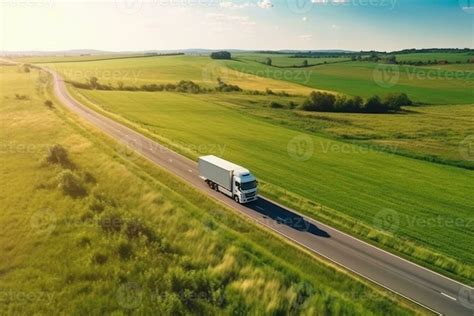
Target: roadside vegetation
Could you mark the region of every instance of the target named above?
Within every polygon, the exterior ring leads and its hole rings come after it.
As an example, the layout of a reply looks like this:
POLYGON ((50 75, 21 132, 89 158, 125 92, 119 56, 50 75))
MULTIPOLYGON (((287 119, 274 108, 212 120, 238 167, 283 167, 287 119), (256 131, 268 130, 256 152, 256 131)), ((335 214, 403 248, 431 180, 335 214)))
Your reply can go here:
POLYGON ((3 144, 0 159, 1 173, 10 180, 1 182, 2 202, 0 243, 3 258, 0 262, 0 308, 5 314, 54 313, 61 311, 77 314, 105 313, 118 314, 142 313, 175 314, 295 314, 408 315, 424 313, 404 301, 323 263, 277 237, 256 227, 248 221, 182 183, 174 177, 114 143, 98 131, 89 128, 60 106, 52 108, 43 105, 48 100, 52 100, 36 68, 28 74, 16 72, 14 67, 0 67, 1 98, 0 117, 2 139, 9 141, 3 144), (30 100, 16 100, 15 93, 30 95, 30 100))

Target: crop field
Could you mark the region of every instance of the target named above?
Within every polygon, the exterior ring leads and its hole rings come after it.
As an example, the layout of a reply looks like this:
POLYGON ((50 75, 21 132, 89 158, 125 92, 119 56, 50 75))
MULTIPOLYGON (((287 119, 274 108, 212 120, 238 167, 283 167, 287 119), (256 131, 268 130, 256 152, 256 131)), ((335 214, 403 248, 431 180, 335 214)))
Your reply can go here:
POLYGON ((259 54, 245 53, 235 54, 236 60, 256 61, 260 63, 264 63, 268 57, 272 60, 272 65, 280 67, 284 67, 301 66, 306 59, 309 65, 318 65, 328 63, 334 63, 348 61, 350 60, 350 58, 344 57, 330 57, 312 58, 308 58, 290 57, 294 54, 267 54, 263 53, 259 54))
MULTIPOLYGON (((474 74, 469 71, 461 71, 441 70, 429 68, 408 66, 388 65, 365 62, 344 62, 297 69, 285 69, 285 77, 281 75, 279 79, 319 89, 339 92, 350 95, 358 95, 366 98, 376 94, 382 95, 394 92, 405 92, 416 102, 427 104, 474 104, 474 74)), ((279 69, 254 62, 245 62, 228 61, 226 65, 232 69, 252 74, 257 74, 270 78, 276 78, 279 73, 279 69)))
POLYGON ((251 314, 276 313, 376 315, 382 312, 386 315, 409 315, 422 313, 411 305, 328 266, 270 234, 258 229, 244 219, 180 182, 176 178, 116 145, 107 138, 76 119, 53 100, 51 108, 43 104, 49 96, 46 77, 33 70, 29 73, 19 72, 17 68, 1 66, 0 79, 2 104, 0 108, 1 137, 10 141, 3 145, 0 157, 0 172, 5 180, 0 184, 2 195, 0 246, 3 259, 0 263, 0 307, 3 313, 22 314, 35 313, 48 314, 62 309, 77 314, 104 313, 127 314, 132 310, 144 313, 186 313, 199 311, 204 314, 233 314, 244 311, 251 314), (47 161, 48 150, 55 143, 66 149, 67 156, 58 162, 47 161), (66 174, 72 175, 77 187, 71 187, 64 180, 66 174))
POLYGON ((190 80, 207 87, 216 87, 218 77, 230 84, 235 84, 246 90, 256 90, 263 91, 268 88, 274 91, 285 91, 289 93, 308 95, 313 89, 296 84, 288 83, 277 79, 265 78, 256 74, 246 74, 227 68, 223 61, 212 61, 209 57, 189 56, 157 56, 132 59, 115 59, 103 61, 75 63, 56 63, 49 65, 59 71, 69 80, 84 82, 94 75, 102 82, 117 85, 119 81, 129 85, 138 85, 156 83, 175 83, 181 80, 190 80))
POLYGON ((472 265, 474 258, 471 249, 474 239, 472 220, 473 202, 469 195, 474 188, 472 180, 472 171, 375 151, 268 123, 241 113, 228 102, 216 101, 206 95, 191 95, 170 93, 114 92, 80 90, 91 106, 95 105, 120 116, 155 135, 162 141, 172 144, 178 144, 185 153, 194 158, 203 154, 215 154, 249 167, 262 180, 307 199, 324 205, 373 227, 376 216, 387 209, 395 211, 400 220, 400 224, 393 233, 405 240, 411 240, 447 257, 456 258, 460 264, 472 265), (302 138, 309 153, 301 160, 289 152, 290 145, 302 138), (459 225, 423 224, 427 218, 436 218, 443 223, 447 221, 456 221, 459 225))

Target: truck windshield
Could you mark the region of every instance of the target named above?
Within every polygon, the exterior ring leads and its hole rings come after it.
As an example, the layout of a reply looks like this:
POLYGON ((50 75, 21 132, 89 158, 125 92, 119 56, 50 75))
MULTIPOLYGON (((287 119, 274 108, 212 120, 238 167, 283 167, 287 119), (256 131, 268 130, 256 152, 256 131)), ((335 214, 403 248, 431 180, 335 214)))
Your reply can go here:
POLYGON ((245 182, 241 183, 241 190, 247 190, 254 189, 257 185, 256 181, 252 181, 248 182, 245 182))

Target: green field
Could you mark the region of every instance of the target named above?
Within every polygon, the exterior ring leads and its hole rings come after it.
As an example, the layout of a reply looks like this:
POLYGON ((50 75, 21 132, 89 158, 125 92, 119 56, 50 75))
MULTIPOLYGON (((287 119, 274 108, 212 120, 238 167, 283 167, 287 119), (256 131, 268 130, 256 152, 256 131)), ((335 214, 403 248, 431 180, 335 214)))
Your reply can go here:
POLYGON ((277 91, 285 91, 294 94, 308 95, 313 89, 296 84, 288 83, 277 79, 264 78, 258 74, 245 74, 225 67, 225 61, 212 60, 208 57, 184 56, 160 56, 131 59, 114 59, 102 61, 76 63, 55 63, 48 65, 60 71, 68 80, 84 82, 93 76, 99 78, 102 83, 109 83, 116 86, 120 82, 130 85, 139 86, 143 84, 158 83, 175 83, 181 80, 190 80, 207 87, 216 87, 218 77, 227 83, 239 85, 242 89, 263 91, 268 88, 277 91))
MULTIPOLYGON (((474 134, 474 105, 453 105, 422 107, 404 107, 404 112, 390 115, 308 112, 283 109, 273 110, 268 108, 269 101, 265 100, 251 102, 246 97, 228 96, 219 98, 243 105, 239 108, 244 112, 281 125, 312 133, 320 133, 330 137, 395 153, 430 161, 435 161, 446 164, 474 169, 474 159, 468 151, 468 144, 465 140, 474 134)), ((279 101, 284 104, 285 100, 279 101)))
POLYGON ((332 57, 308 58, 290 57, 295 54, 277 54, 255 53, 238 53, 234 54, 235 58, 239 60, 254 61, 261 63, 265 63, 267 58, 271 58, 273 66, 284 67, 301 66, 304 60, 308 61, 308 65, 318 65, 328 63, 335 63, 348 61, 352 58, 348 57, 332 57))
POLYGON ((46 77, 35 70, 29 73, 18 72, 17 68, 1 66, 0 70, 1 102, 0 113, 1 135, 4 140, 0 157, 0 171, 6 181, 0 183, 2 210, 0 217, 0 246, 3 259, 0 263, 0 308, 4 314, 43 314, 63 312, 75 314, 186 314, 190 312, 204 314, 300 314, 403 315, 421 313, 412 306, 385 292, 371 287, 319 261, 270 233, 257 229, 249 221, 211 200, 145 160, 128 152, 94 129, 88 127, 55 102, 51 110, 42 103, 49 97, 46 77), (67 150, 70 164, 46 163, 48 149, 54 144, 60 144, 67 150), (85 190, 80 196, 72 194, 60 177, 70 171, 85 190), (15 94, 26 95, 24 99, 17 98, 15 94))
MULTIPOLYGON (((303 133, 277 125, 266 123, 237 111, 238 105, 209 99, 206 95, 196 96, 168 93, 83 91, 79 92, 87 97, 81 101, 90 100, 101 108, 118 115, 133 123, 139 128, 150 132, 163 142, 177 146, 184 153, 194 158, 203 154, 215 154, 249 167, 259 178, 273 186, 273 190, 283 189, 335 210, 334 215, 342 213, 373 228, 376 215, 386 209, 393 209, 399 214, 400 224, 394 234, 405 241, 410 241, 453 259, 459 267, 452 271, 472 278, 471 266, 474 262, 474 257, 471 250, 474 239, 472 228, 472 213, 474 206, 469 196, 473 189, 472 171, 422 161, 370 150, 314 135, 303 133), (307 160, 302 161, 289 154, 288 149, 295 141, 295 137, 305 137, 312 148, 307 160), (441 224, 423 224, 426 218, 437 218, 441 224), (456 225, 445 224, 456 220, 456 225)), ((306 209, 307 214, 317 217, 322 214, 306 209)), ((443 266, 448 271, 453 267, 443 266)), ((410 255, 417 256, 416 251, 410 255)))
POLYGON ((448 63, 453 63, 460 62, 465 63, 469 60, 474 58, 474 54, 464 53, 410 53, 406 54, 395 54, 398 61, 409 61, 413 62, 420 61, 426 62, 430 60, 433 61, 437 60, 438 61, 442 61, 442 60, 450 62, 448 63))
MULTIPOLYGON (((421 67, 388 65, 365 62, 344 62, 297 69, 285 69, 285 76, 279 76, 280 79, 318 89, 334 91, 350 95, 358 95, 366 98, 376 94, 382 95, 394 92, 403 92, 408 94, 412 100, 419 103, 436 104, 474 104, 474 77, 471 71, 447 71, 421 67)), ((226 65, 232 69, 251 74, 256 74, 270 78, 276 78, 280 73, 278 68, 267 66, 259 63, 241 60, 243 61, 229 61, 226 65)))

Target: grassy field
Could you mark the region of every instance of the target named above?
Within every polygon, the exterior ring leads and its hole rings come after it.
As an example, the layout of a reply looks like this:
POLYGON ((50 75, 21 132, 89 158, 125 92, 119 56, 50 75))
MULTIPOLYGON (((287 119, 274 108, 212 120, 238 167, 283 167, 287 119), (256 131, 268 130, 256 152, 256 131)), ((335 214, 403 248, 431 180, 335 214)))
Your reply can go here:
POLYGON ((132 54, 98 54, 96 55, 85 55, 81 56, 75 55, 67 56, 69 55, 57 56, 49 56, 51 55, 43 56, 35 56, 13 57, 11 58, 12 60, 23 63, 45 63, 68 62, 78 62, 100 60, 122 58, 139 57, 144 55, 132 54))
MULTIPOLYGON (((117 85, 119 81, 129 85, 139 86, 143 84, 158 83, 175 83, 181 80, 190 80, 207 87, 216 87, 217 79, 221 78, 224 82, 239 85, 242 89, 263 91, 268 88, 274 91, 285 91, 289 93, 307 95, 314 89, 296 84, 290 84, 278 79, 265 78, 257 74, 246 74, 225 67, 225 61, 212 61, 209 57, 185 56, 160 56, 131 59, 115 59, 103 61, 75 63, 56 63, 49 65, 59 71, 69 80, 84 82, 94 75, 102 82, 117 85)), ((280 75, 285 76, 284 72, 280 70, 280 75)))
POLYGON ((465 63, 469 60, 474 58, 474 55, 467 53, 411 53, 407 54, 395 54, 398 61, 413 61, 411 62, 421 61, 426 62, 430 60, 433 61, 437 60, 440 61, 444 60, 450 63, 454 63, 459 62, 465 63))
MULTIPOLYGON (((319 133, 338 139, 385 150, 390 152, 461 167, 474 168, 474 158, 468 151, 468 144, 464 141, 474 134, 474 127, 473 123, 474 111, 474 105, 451 105, 423 107, 404 107, 404 112, 391 115, 340 113, 319 113, 280 109, 275 110, 269 108, 269 101, 264 99, 256 101, 254 97, 252 101, 243 96, 230 95, 218 97, 232 103, 242 105, 240 109, 244 112, 284 126, 311 133, 319 133)), ((279 101, 284 104, 285 100, 279 101)))
MULTIPOLYGON (((382 95, 394 92, 406 92, 415 102, 433 104, 474 104, 474 77, 471 71, 449 71, 430 68, 379 64, 367 62, 344 62, 297 69, 285 69, 285 76, 278 79, 319 89, 339 92, 350 95, 358 95, 366 98, 376 94, 382 95)), ((243 61, 229 61, 225 64, 231 69, 276 79, 280 69, 255 62, 243 61)))
MULTIPOLYGON (((229 101, 217 100, 215 95, 192 95, 168 93, 81 91, 86 98, 81 100, 122 117, 154 135, 161 141, 175 146, 180 151, 193 158, 203 154, 215 154, 249 167, 264 182, 271 184, 268 194, 276 191, 289 192, 335 210, 333 216, 340 214, 370 227, 377 227, 375 219, 387 209, 395 210, 401 224, 389 232, 397 236, 398 243, 411 242, 442 255, 436 256, 421 254, 421 249, 397 246, 398 250, 440 267, 448 272, 460 275, 472 280, 474 258, 471 249, 474 239, 472 228, 472 213, 474 206, 468 194, 473 191, 472 171, 403 157, 376 151, 287 128, 280 125, 263 122, 238 111, 239 105, 229 101), (303 152, 303 160, 291 152, 293 145, 302 139, 308 152, 303 152), (426 219, 435 219, 435 223, 426 223, 426 219)), ((321 217, 320 211, 303 209, 308 214, 315 217, 321 217)), ((394 246, 390 240, 385 246, 394 246)), ((373 240, 380 242, 375 234, 373 240)))
POLYGON ((271 58, 273 66, 284 67, 301 66, 305 59, 309 65, 318 65, 328 63, 335 63, 347 61, 351 59, 347 57, 332 57, 310 58, 300 58, 290 57, 294 54, 278 54, 256 53, 238 53, 233 55, 237 60, 256 61, 260 63, 266 62, 266 58, 271 58))
POLYGON ((255 227, 246 220, 180 182, 176 178, 116 145, 100 133, 74 118, 57 103, 51 109, 43 104, 47 97, 47 80, 35 70, 29 73, 18 72, 17 68, 1 66, 0 70, 1 104, 0 111, 1 135, 4 140, 0 157, 0 171, 5 181, 1 182, 0 245, 2 257, 0 264, 0 307, 3 314, 43 314, 63 312, 75 314, 103 313, 108 314, 185 314, 190 312, 204 314, 296 314, 406 315, 422 313, 412 306, 385 292, 374 288, 316 260, 304 252, 255 227), (48 149, 58 143, 68 151, 68 163, 47 163, 48 149), (74 182, 83 189, 80 195, 61 179, 68 173, 73 174, 74 182), (16 98, 16 94, 27 98, 16 98))

